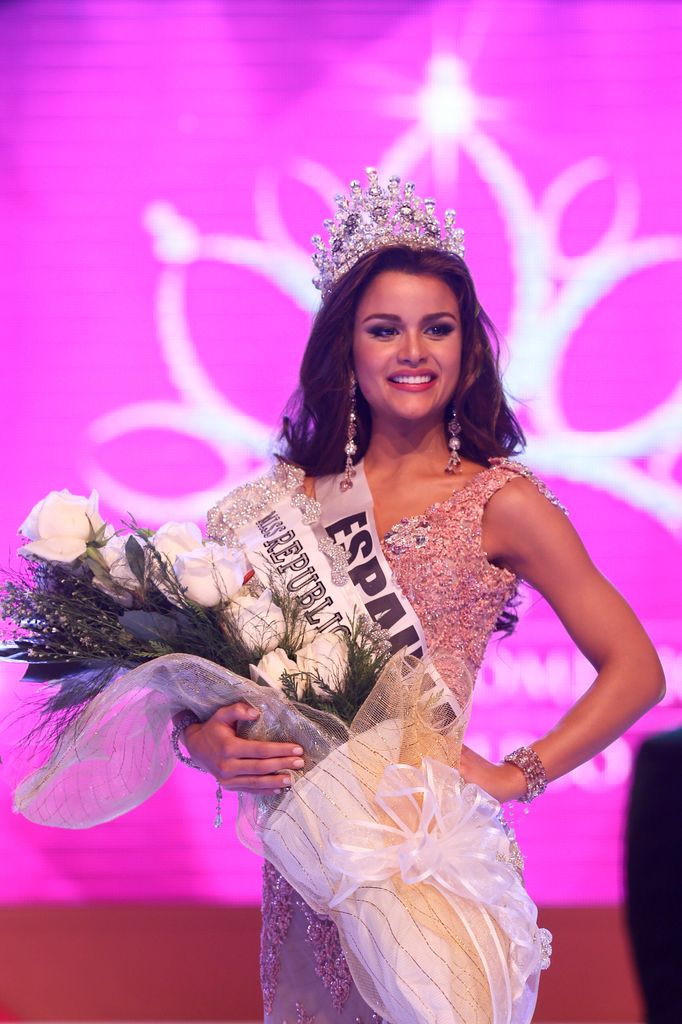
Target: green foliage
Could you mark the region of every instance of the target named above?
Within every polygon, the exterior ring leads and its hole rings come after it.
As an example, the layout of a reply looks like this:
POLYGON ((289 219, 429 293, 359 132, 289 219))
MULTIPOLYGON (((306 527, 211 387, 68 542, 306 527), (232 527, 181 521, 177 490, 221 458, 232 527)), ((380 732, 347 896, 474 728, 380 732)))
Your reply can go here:
MULTIPOLYGON (((89 544, 84 558, 71 564, 28 559, 25 574, 8 577, 0 587, 0 615, 9 625, 12 645, 0 650, 0 657, 30 662, 27 677, 47 684, 48 692, 41 708, 53 739, 120 672, 172 652, 198 656, 248 678, 250 665, 257 664, 265 653, 266 639, 261 646, 247 645, 229 603, 210 610, 189 600, 168 559, 148 543, 151 534, 131 520, 126 524, 131 533, 125 545, 125 555, 137 585, 133 590, 116 583, 99 551, 104 538, 96 535, 89 544)), ((333 713, 348 723, 368 695, 391 653, 383 631, 365 616, 358 616, 342 631, 342 642, 346 645, 347 667, 341 678, 325 678, 321 672, 292 674, 282 679, 283 694, 292 700, 333 713)), ((281 610, 285 626, 278 643, 292 661, 311 636, 302 606, 274 574, 269 583, 274 602, 281 610)), ((258 584, 251 583, 252 592, 257 594, 258 584)))
POLYGON ((125 547, 126 558, 132 572, 140 584, 144 585, 145 579, 145 554, 144 549, 134 535, 131 535, 126 542, 125 547))
POLYGON ((333 679, 325 678, 319 673, 303 672, 283 676, 283 693, 291 700, 334 714, 346 723, 350 723, 372 689, 378 677, 392 655, 390 645, 383 630, 370 620, 368 616, 356 616, 349 629, 342 634, 342 642, 346 645, 347 665, 342 677, 333 679))

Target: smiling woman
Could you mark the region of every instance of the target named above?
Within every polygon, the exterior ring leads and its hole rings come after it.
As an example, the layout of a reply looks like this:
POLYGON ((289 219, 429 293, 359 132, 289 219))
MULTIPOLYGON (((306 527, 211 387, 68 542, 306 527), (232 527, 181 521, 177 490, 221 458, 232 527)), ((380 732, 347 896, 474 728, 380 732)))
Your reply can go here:
MULTIPOLYGON (((196 528, 169 524, 152 537, 144 530, 96 564, 101 571, 125 558, 133 575, 116 577, 122 600, 96 589, 87 609, 114 631, 104 679, 93 653, 91 630, 77 649, 84 584, 71 549, 57 578, 36 572, 36 589, 7 588, 7 607, 15 622, 35 622, 53 641, 54 612, 26 613, 37 593, 79 609, 59 618, 69 658, 85 653, 88 667, 67 675, 53 704, 46 704, 47 727, 65 706, 72 713, 46 757, 23 774, 15 792, 16 809, 42 824, 83 827, 110 819, 142 802, 167 776, 173 757, 215 776, 218 826, 224 787, 242 793, 237 831, 244 844, 265 856, 261 974, 266 1023, 349 1024, 375 1017, 401 1024, 531 1024, 540 972, 549 963, 549 939, 523 882, 521 853, 499 805, 509 800, 531 801, 554 780, 601 751, 663 693, 662 673, 655 652, 630 608, 594 567, 558 502, 533 472, 508 457, 524 440, 499 383, 494 333, 478 303, 450 217, 441 236, 430 201, 379 188, 374 171, 366 195, 353 183, 353 204, 342 204, 325 267, 325 297, 304 358, 299 392, 282 429, 280 456, 269 474, 232 492, 208 513, 209 544, 196 528), (494 763, 464 745, 473 685, 492 633, 514 627, 513 601, 522 578, 544 595, 597 673, 592 686, 549 732, 494 763), (145 641, 154 627, 166 645, 129 651, 142 610, 145 641)), ((91 558, 114 541, 83 497, 47 526, 62 539, 75 529, 91 558)), ((64 562, 63 551, 41 549, 43 501, 23 526, 40 557, 64 562)))
MULTIPOLYGON (((409 183, 400 197, 396 178, 383 190, 372 170, 367 192, 352 182, 350 199, 341 198, 328 249, 316 238, 322 300, 302 363, 299 387, 282 425, 280 460, 299 482, 291 501, 319 516, 319 550, 343 549, 335 569, 344 569, 365 612, 384 628, 394 652, 413 655, 451 689, 459 729, 466 725, 470 688, 493 632, 512 630, 517 583, 524 578, 545 596, 597 674, 592 686, 547 735, 493 763, 464 746, 451 754, 449 782, 441 796, 425 747, 403 738, 375 797, 397 826, 371 859, 361 839, 314 848, 322 874, 342 849, 353 850, 342 890, 311 908, 304 874, 312 832, 305 828, 305 842, 282 876, 270 863, 265 866, 261 972, 267 1023, 298 1020, 347 1024, 383 1017, 397 1024, 435 1022, 528 1024, 532 1017, 540 968, 547 965, 547 938, 536 925, 535 911, 505 890, 503 911, 484 877, 486 864, 505 865, 518 880, 522 860, 512 835, 495 854, 483 834, 462 847, 466 864, 440 834, 452 818, 462 783, 475 807, 489 808, 500 836, 499 802, 533 800, 555 779, 597 754, 663 695, 663 677, 655 651, 628 605, 595 568, 555 497, 528 469, 508 457, 520 451, 525 438, 501 388, 496 334, 477 299, 451 213, 442 234, 430 200, 417 200, 409 183), (407 771, 400 792, 420 819, 399 873, 384 863, 406 823, 396 815, 397 793, 383 791, 392 770, 407 771), (459 915, 443 924, 439 873, 457 864, 466 898, 459 915), (412 930, 425 914, 429 922, 427 956, 412 930), (425 904, 411 884, 428 878, 425 904)), ((348 798, 356 774, 362 777, 383 744, 381 727, 358 760, 340 772, 323 800, 321 782, 307 789, 295 778, 290 747, 244 742, 235 729, 249 711, 236 704, 184 729, 184 740, 191 757, 230 789, 254 791, 263 797, 291 786, 289 840, 296 851, 296 800, 318 800, 320 820, 348 798)), ((385 708, 384 731, 394 718, 385 708)))

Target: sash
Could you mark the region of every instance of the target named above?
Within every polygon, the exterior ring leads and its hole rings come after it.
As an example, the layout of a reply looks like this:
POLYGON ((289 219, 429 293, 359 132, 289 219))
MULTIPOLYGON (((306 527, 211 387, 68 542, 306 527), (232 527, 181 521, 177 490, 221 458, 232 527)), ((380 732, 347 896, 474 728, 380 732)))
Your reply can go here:
POLYGON ((275 576, 282 579, 288 592, 297 599, 311 628, 317 632, 342 632, 358 612, 367 613, 389 636, 393 653, 402 650, 421 659, 428 648, 419 618, 395 579, 378 538, 373 511, 373 501, 362 462, 357 463, 353 489, 340 490, 341 475, 324 476, 315 480, 315 500, 302 494, 303 471, 280 463, 265 477, 244 485, 227 495, 209 514, 209 534, 213 539, 244 547, 260 581, 267 587, 275 576))
POLYGON ((301 508, 292 502, 291 494, 264 511, 260 516, 237 527, 235 531, 239 543, 244 546, 256 574, 265 587, 271 585, 272 577, 280 578, 285 588, 303 609, 303 616, 315 633, 332 632, 349 632, 349 622, 360 612, 364 614, 364 608, 346 574, 344 583, 338 582, 339 562, 344 563, 332 549, 330 544, 321 546, 318 533, 313 531, 309 518, 301 508))
POLYGON ((334 542, 344 548, 348 557, 348 574, 357 594, 369 616, 389 633, 393 654, 404 647, 410 655, 421 658, 426 650, 426 642, 421 624, 413 608, 398 584, 383 551, 377 532, 373 511, 373 502, 362 460, 355 466, 356 472, 352 488, 342 492, 339 486, 341 475, 321 477, 315 481, 315 495, 321 505, 320 526, 334 542))

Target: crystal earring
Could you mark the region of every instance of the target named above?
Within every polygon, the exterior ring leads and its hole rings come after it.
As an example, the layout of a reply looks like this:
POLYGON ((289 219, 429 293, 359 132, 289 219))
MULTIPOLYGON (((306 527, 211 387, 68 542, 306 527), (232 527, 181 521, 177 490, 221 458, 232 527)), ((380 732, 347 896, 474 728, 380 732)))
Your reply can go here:
POLYGON ((346 491, 353 487, 353 478, 356 474, 353 464, 353 457, 357 451, 357 445, 355 440, 357 433, 356 395, 357 383, 354 373, 351 369, 349 390, 350 404, 346 443, 344 450, 346 457, 344 473, 339 485, 341 491, 346 491))
POLYGON ((448 462, 445 468, 446 473, 455 473, 460 470, 461 460, 459 455, 461 427, 457 418, 454 404, 453 402, 452 415, 447 426, 449 435, 448 446, 450 452, 448 462))

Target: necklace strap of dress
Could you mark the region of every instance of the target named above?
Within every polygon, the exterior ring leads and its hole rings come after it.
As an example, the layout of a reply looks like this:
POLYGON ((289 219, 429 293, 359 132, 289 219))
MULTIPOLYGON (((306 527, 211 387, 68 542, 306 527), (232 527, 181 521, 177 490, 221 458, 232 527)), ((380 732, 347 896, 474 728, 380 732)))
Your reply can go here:
POLYGON ((489 460, 491 468, 485 476, 489 477, 485 500, 486 501, 509 480, 520 476, 532 483, 544 497, 566 515, 569 515, 567 508, 563 505, 544 481, 537 476, 529 467, 515 460, 507 458, 493 458, 489 460))

